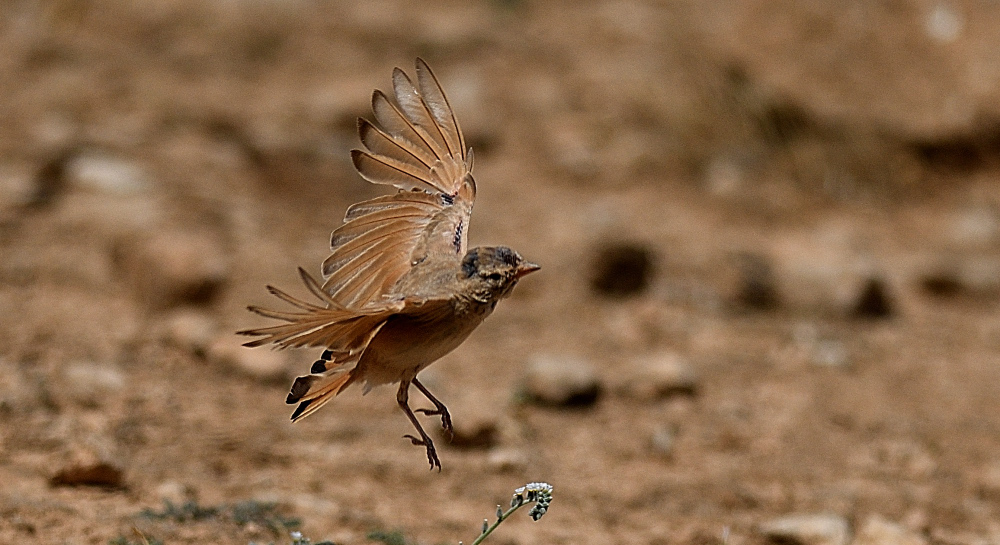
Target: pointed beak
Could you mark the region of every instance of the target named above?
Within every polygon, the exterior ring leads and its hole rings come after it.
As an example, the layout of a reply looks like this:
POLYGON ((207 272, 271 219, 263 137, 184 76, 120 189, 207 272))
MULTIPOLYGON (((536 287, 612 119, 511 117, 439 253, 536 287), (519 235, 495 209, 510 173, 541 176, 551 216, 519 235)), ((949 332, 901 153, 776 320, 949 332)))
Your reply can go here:
POLYGON ((542 267, 534 263, 528 262, 521 263, 516 272, 515 277, 518 279, 538 270, 542 267))

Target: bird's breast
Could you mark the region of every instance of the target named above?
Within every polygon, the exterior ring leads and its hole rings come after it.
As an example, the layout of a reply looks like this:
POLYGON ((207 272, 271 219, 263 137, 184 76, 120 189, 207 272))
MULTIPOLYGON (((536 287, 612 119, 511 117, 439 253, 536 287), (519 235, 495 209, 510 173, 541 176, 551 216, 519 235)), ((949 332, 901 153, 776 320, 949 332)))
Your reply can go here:
POLYGON ((470 309, 426 317, 403 315, 396 315, 389 319, 368 346, 359 365, 363 369, 369 383, 376 384, 396 382, 405 375, 416 373, 458 347, 486 317, 493 309, 484 304, 481 308, 470 309))

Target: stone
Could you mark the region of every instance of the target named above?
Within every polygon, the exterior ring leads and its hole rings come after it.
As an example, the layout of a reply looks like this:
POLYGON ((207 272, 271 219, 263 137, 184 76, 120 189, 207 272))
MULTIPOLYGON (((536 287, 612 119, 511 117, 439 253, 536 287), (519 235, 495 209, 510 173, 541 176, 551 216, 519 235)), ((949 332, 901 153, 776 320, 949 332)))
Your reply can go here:
POLYGON ((635 359, 621 374, 621 378, 616 390, 623 396, 635 399, 650 400, 669 397, 675 395, 693 395, 697 393, 699 379, 693 367, 681 355, 671 352, 663 352, 635 359))
POLYGON ((125 487, 124 470, 121 463, 114 454, 115 450, 113 443, 101 434, 90 435, 84 440, 73 442, 70 446, 61 468, 50 478, 50 485, 55 486, 89 486, 119 489, 125 487))
POLYGON ((859 319, 884 319, 893 317, 895 313, 895 303, 889 292, 886 282, 878 277, 869 277, 862 285, 851 309, 852 316, 859 319))
POLYGON ((675 435, 669 427, 665 426, 659 426, 651 433, 649 441, 650 450, 655 454, 662 457, 667 458, 672 456, 675 446, 675 435))
POLYGON ((125 376, 117 366, 87 361, 72 361, 62 367, 61 394, 82 406, 93 408, 105 405, 108 399, 119 394, 125 386, 125 376))
POLYGON ((845 517, 834 514, 796 514, 769 520, 758 527, 759 532, 774 543, 801 545, 847 545, 850 539, 850 525, 845 517))
POLYGON ((653 255, 649 249, 641 245, 633 243, 617 243, 609 245, 598 250, 593 260, 590 285, 595 292, 610 297, 624 297, 633 295, 643 292, 650 284, 653 272, 653 255))
POLYGON ((1000 259, 988 256, 963 257, 955 256, 949 256, 948 260, 943 260, 938 264, 930 266, 919 277, 919 285, 929 295, 945 298, 949 297, 964 296, 978 298, 993 298, 1000 294, 1000 259))
POLYGON ((990 500, 1000 501, 1000 461, 984 468, 977 481, 977 489, 979 497, 990 500))
POLYGON ((167 316, 162 325, 162 338, 170 344, 199 355, 204 355, 212 341, 218 337, 218 323, 209 315, 196 309, 184 308, 178 309, 167 316))
POLYGON ((956 10, 947 2, 938 2, 927 16, 924 25, 926 33, 929 37, 943 43, 950 43, 955 41, 962 33, 965 22, 960 12, 956 10))
POLYGON ((852 545, 927 545, 928 541, 925 537, 899 524, 887 520, 877 515, 868 518, 857 533, 852 545))
POLYGON ((497 473, 511 473, 521 471, 529 467, 529 456, 520 448, 501 448, 491 449, 487 455, 486 460, 486 464, 488 468, 497 473))
POLYGON ((168 502, 179 507, 195 499, 195 494, 192 488, 177 481, 170 481, 161 482, 155 489, 154 493, 161 501, 168 502))
POLYGON ((152 185, 149 175, 140 164, 132 160, 97 151, 87 151, 79 154, 69 160, 66 168, 67 179, 75 186, 106 194, 122 196, 133 195, 147 191, 152 185))
POLYGON ((542 405, 557 406, 588 406, 596 403, 601 391, 601 385, 594 367, 590 362, 574 356, 541 354, 533 357, 528 366, 522 382, 523 390, 529 401, 542 405))
POLYGON ((734 304, 741 309, 761 311, 776 309, 779 305, 779 298, 776 278, 773 265, 767 256, 755 253, 746 252, 735 256, 737 274, 735 292, 733 296, 734 304))
POLYGON ((22 366, 0 356, 0 414, 9 413, 22 413, 29 412, 44 403, 45 394, 41 381, 32 379, 22 366))
POLYGON ((226 334, 217 338, 208 346, 207 355, 210 362, 233 369, 248 377, 256 379, 266 383, 283 383, 290 379, 288 362, 284 352, 263 348, 248 348, 241 345, 242 339, 230 334, 226 334))
POLYGON ((814 364, 821 367, 840 368, 849 367, 851 363, 850 355, 845 343, 840 341, 827 339, 817 341, 811 348, 811 359, 814 364))
POLYGON ((229 263, 226 252, 216 238, 204 233, 179 230, 170 230, 130 236, 119 242, 114 251, 114 260, 118 268, 137 296, 153 309, 164 309, 184 304, 197 305, 210 303, 220 291, 229 274, 229 263))
POLYGON ((454 435, 449 445, 457 448, 470 449, 486 449, 494 447, 498 443, 500 435, 498 424, 495 417, 489 414, 479 413, 474 414, 453 412, 453 423, 454 435))

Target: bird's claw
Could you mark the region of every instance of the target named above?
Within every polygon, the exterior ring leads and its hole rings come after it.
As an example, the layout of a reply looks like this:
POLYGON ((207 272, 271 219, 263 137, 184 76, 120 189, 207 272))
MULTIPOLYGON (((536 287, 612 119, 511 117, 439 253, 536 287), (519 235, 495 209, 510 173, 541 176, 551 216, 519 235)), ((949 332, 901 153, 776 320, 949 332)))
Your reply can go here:
POLYGON ((437 468, 440 473, 442 467, 434 446, 432 441, 429 437, 421 439, 408 434, 403 436, 405 438, 410 440, 413 445, 420 446, 425 446, 427 455, 431 470, 437 468))
POLYGON ((454 432, 453 423, 449 411, 443 405, 441 408, 433 409, 420 408, 414 411, 429 416, 440 416, 442 428, 448 441, 451 442, 454 437, 454 432))

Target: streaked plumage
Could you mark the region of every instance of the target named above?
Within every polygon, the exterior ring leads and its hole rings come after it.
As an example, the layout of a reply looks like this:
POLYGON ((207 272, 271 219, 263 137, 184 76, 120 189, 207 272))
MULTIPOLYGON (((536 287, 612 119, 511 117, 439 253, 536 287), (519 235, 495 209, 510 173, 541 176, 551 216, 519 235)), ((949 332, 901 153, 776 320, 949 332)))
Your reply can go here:
POLYGON ((378 126, 359 118, 359 137, 367 151, 352 150, 352 159, 360 175, 368 182, 396 186, 400 192, 352 205, 331 238, 331 255, 322 263, 323 285, 299 268, 304 283, 317 302, 305 302, 269 285, 269 292, 297 309, 291 312, 249 307, 256 314, 286 322, 278 325, 242 331, 238 333, 258 337, 244 346, 324 347, 322 357, 313 364, 309 374, 296 379, 285 402, 298 405, 292 415, 293 421, 312 414, 346 387, 363 380, 365 392, 376 385, 399 382, 397 401, 421 437, 407 436, 414 444, 425 446, 431 467, 441 468, 433 444, 408 406, 408 388, 412 382, 435 406, 434 410, 420 409, 416 412, 440 416, 446 432, 451 433, 451 420, 446 407, 426 390, 416 377, 421 370, 458 346, 492 311, 499 300, 509 294, 519 278, 539 268, 505 246, 467 249, 467 233, 477 187, 472 176, 473 157, 439 82, 424 61, 416 59, 416 84, 398 67, 392 75, 396 105, 377 89, 371 104, 378 126))

